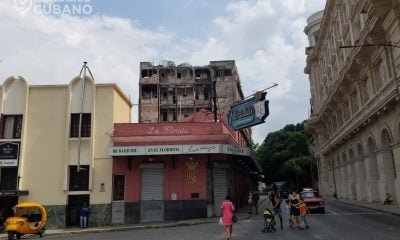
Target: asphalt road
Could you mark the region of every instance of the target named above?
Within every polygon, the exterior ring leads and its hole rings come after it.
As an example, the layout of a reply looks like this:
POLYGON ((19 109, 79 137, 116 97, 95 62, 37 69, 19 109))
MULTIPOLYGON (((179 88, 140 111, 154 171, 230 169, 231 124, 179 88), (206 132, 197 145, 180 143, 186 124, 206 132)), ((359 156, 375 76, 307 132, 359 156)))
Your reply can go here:
MULTIPOLYGON (((278 240, 282 239, 317 240, 388 240, 396 240, 400 239, 400 217, 363 208, 348 205, 330 200, 327 204, 325 214, 314 214, 308 215, 308 220, 310 228, 306 230, 294 230, 288 228, 288 216, 284 217, 284 229, 273 233, 263 233, 261 230, 263 225, 263 221, 260 215, 253 216, 249 219, 240 219, 239 223, 234 225, 233 236, 233 240, 252 240, 271 239, 278 240)), ((152 229, 138 230, 117 232, 95 233, 81 234, 65 236, 48 236, 43 239, 72 240, 129 240, 133 239, 148 240, 225 240, 223 228, 216 223, 208 223, 192 226, 152 229)), ((36 239, 39 237, 31 236, 27 236, 26 239, 36 239)))

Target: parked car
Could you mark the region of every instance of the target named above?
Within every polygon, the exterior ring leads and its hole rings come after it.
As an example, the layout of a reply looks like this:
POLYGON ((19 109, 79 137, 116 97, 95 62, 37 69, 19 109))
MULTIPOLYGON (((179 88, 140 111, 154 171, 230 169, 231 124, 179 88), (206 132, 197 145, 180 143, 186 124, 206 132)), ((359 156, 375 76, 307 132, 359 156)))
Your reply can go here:
POLYGON ((325 212, 325 208, 324 199, 320 195, 318 191, 306 189, 304 192, 304 190, 300 193, 300 197, 303 198, 304 202, 305 202, 307 207, 310 211, 311 212, 318 212, 323 213, 325 212))

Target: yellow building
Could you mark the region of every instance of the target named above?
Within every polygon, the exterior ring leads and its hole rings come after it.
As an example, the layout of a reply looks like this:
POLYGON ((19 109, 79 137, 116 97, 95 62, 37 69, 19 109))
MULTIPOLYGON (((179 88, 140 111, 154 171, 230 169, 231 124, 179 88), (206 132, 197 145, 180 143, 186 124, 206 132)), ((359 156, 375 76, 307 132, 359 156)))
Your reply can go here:
POLYGON ((48 212, 48 228, 61 228, 79 225, 79 209, 84 202, 90 205, 89 227, 111 224, 112 177, 112 159, 107 153, 107 149, 111 144, 111 136, 114 123, 131 123, 131 113, 132 103, 115 84, 96 84, 90 77, 76 77, 67 85, 29 85, 23 77, 10 77, 4 81, 0 88, 0 205, 1 209, 7 209, 18 202, 34 201, 44 205, 48 212))

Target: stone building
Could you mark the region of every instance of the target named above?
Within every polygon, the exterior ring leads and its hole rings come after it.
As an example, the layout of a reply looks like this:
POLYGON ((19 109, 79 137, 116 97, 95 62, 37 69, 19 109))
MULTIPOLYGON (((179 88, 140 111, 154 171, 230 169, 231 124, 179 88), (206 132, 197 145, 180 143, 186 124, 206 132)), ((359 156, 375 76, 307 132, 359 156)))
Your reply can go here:
POLYGON ((29 85, 23 77, 9 77, 0 87, 0 209, 9 208, 20 202, 37 202, 45 206, 48 214, 47 228, 63 228, 67 226, 79 226, 79 210, 84 202, 90 205, 90 215, 89 226, 109 225, 111 221, 112 174, 112 158, 108 155, 107 151, 115 122, 130 122, 132 105, 129 100, 115 84, 96 84, 90 77, 75 77, 69 84, 61 85, 29 85))
POLYGON ((308 20, 308 26, 304 29, 310 40, 310 46, 306 48, 307 61, 304 72, 309 75, 311 94, 311 113, 308 125, 314 137, 313 151, 318 162, 320 191, 325 195, 337 193, 338 197, 358 200, 382 202, 386 193, 392 194, 399 203, 400 199, 400 82, 399 78, 400 64, 400 1, 382 0, 351 0, 341 1, 327 0, 324 11, 313 15, 308 20))

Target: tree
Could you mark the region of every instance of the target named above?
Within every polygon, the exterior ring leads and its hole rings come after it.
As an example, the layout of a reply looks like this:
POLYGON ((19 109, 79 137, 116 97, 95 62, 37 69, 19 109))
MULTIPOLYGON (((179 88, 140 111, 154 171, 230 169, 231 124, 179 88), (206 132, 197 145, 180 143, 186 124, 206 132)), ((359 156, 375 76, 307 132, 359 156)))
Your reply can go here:
POLYGON ((257 149, 256 156, 263 170, 265 181, 267 185, 271 184, 276 181, 287 181, 288 185, 298 189, 302 187, 309 187, 314 185, 316 169, 316 165, 309 151, 310 134, 307 131, 304 126, 305 122, 294 125, 294 124, 286 125, 283 129, 268 134, 264 141, 257 149))

